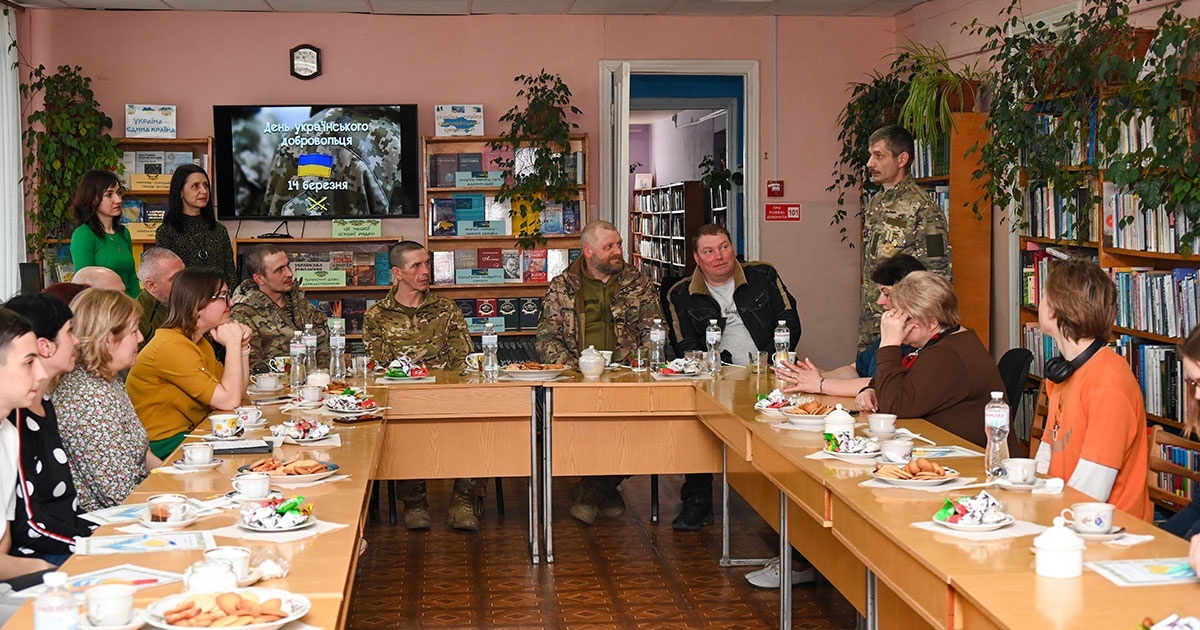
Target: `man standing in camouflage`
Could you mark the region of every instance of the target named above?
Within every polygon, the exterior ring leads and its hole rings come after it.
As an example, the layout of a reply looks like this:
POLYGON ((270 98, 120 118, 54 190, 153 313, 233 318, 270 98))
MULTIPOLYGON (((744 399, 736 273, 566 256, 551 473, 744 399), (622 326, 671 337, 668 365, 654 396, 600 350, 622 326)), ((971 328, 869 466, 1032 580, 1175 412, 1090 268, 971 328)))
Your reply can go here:
POLYGON ((252 332, 249 355, 250 373, 268 372, 271 357, 288 355, 294 330, 304 331, 307 324, 311 324, 318 337, 317 367, 329 366, 328 333, 325 315, 306 299, 302 289, 297 286, 287 253, 276 245, 265 244, 255 247, 245 258, 243 264, 250 276, 235 289, 232 297, 231 318, 250 327, 252 332))
MULTIPOLYGON (((623 262, 620 235, 615 226, 607 221, 594 221, 587 224, 581 235, 582 255, 560 275, 552 279, 543 303, 537 331, 537 349, 543 361, 575 365, 583 349, 593 345, 597 350, 612 350, 614 362, 626 362, 636 349, 649 340, 649 330, 653 319, 663 317, 656 287, 646 276, 623 262)), ((624 476, 584 477, 572 490, 574 501, 569 514, 588 525, 592 524, 600 512, 613 518, 623 513, 625 506, 617 488, 624 476)))
POLYGON ((872 198, 864 211, 862 291, 858 345, 861 350, 872 344, 878 333, 882 308, 878 304, 878 286, 870 279, 875 268, 881 260, 903 253, 915 257, 930 271, 940 274, 952 281, 952 250, 948 235, 948 223, 946 214, 926 191, 921 188, 909 174, 914 152, 914 142, 910 133, 900 126, 888 125, 874 132, 869 139, 870 156, 867 165, 871 181, 884 188, 872 198))
MULTIPOLYGON (((392 246, 389 253, 393 286, 389 294, 365 313, 363 340, 369 354, 377 365, 385 365, 403 355, 432 369, 460 370, 466 367, 466 357, 471 351, 471 342, 466 321, 458 307, 449 299, 432 295, 429 291, 431 272, 429 253, 420 243, 403 241, 392 246)), ((446 523, 458 530, 478 531, 486 492, 485 479, 456 479, 447 515, 446 523)), ((425 480, 406 480, 399 483, 397 493, 405 504, 404 522, 407 529, 429 529, 430 521, 425 480)))

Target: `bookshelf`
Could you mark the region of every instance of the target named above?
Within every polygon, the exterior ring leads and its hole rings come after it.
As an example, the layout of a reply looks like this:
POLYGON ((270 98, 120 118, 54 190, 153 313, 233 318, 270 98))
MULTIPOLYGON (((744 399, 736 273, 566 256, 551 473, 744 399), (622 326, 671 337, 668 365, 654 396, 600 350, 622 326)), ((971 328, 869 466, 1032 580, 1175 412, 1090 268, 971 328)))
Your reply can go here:
MULTIPOLYGON (((691 273, 694 267, 691 237, 695 230, 710 220, 710 191, 699 181, 684 181, 678 183, 635 191, 633 207, 630 213, 630 255, 633 265, 657 284, 669 277, 679 278, 691 273)), ((720 209, 724 219, 724 205, 720 209)))
POLYGON ((500 170, 492 161, 507 154, 491 149, 492 136, 423 137, 422 192, 426 245, 433 258, 433 279, 431 290, 456 302, 474 333, 490 318, 500 336, 525 337, 535 334, 542 299, 551 281, 581 254, 580 232, 586 220, 587 180, 587 135, 571 135, 571 143, 579 192, 576 201, 553 208, 538 218, 546 245, 528 251, 517 248, 516 241, 522 219, 509 216, 510 204, 494 200, 500 185, 500 170))
MULTIPOLYGON (((191 153, 193 163, 197 163, 208 173, 211 182, 213 169, 212 158, 212 137, 185 139, 129 138, 117 138, 118 145, 123 155, 125 191, 123 202, 137 201, 142 203, 145 211, 140 222, 159 222, 162 214, 156 214, 159 210, 165 211, 169 194, 169 187, 174 168, 183 162, 164 160, 172 154, 191 153), (149 163, 158 165, 161 175, 137 178, 139 162, 138 155, 150 156, 149 163)), ((215 200, 215 190, 212 194, 215 200)))
POLYGON ((350 239, 328 238, 239 238, 233 240, 234 257, 238 262, 238 269, 242 269, 241 256, 257 245, 275 244, 288 253, 294 273, 299 277, 302 272, 324 272, 344 269, 346 276, 345 283, 338 286, 303 286, 306 298, 317 303, 318 308, 329 317, 341 317, 347 320, 347 339, 361 339, 363 315, 376 301, 385 297, 391 286, 390 265, 387 258, 388 247, 403 237, 384 236, 350 239))

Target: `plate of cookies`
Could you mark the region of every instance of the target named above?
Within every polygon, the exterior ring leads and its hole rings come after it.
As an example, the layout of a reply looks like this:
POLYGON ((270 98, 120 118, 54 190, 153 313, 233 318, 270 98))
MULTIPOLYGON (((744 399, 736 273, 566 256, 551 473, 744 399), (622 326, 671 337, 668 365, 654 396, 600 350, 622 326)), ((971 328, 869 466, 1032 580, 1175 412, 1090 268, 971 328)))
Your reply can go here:
POLYGON ((527 361, 522 363, 514 363, 501 368, 501 374, 505 377, 510 379, 539 381, 555 379, 567 369, 560 363, 541 363, 533 361, 527 361))
POLYGON ((312 606, 310 600, 304 596, 277 589, 261 588, 247 588, 223 593, 177 594, 160 599, 148 606, 146 619, 154 627, 170 630, 200 627, 229 627, 234 626, 250 630, 275 630, 306 615, 312 606))
POLYGON ((273 457, 267 457, 251 464, 240 467, 238 472, 264 472, 286 483, 295 483, 316 481, 332 475, 337 472, 339 468, 337 464, 309 459, 299 459, 283 462, 273 457))
POLYGON ((823 422, 826 416, 836 408, 832 405, 827 405, 815 400, 810 400, 796 405, 785 407, 780 410, 783 415, 793 424, 804 426, 819 422, 823 426, 823 422))
POLYGON ((886 484, 904 487, 922 487, 939 485, 960 477, 959 473, 955 469, 943 466, 933 461, 922 458, 918 458, 911 461, 906 465, 886 464, 878 465, 873 474, 874 478, 886 484))

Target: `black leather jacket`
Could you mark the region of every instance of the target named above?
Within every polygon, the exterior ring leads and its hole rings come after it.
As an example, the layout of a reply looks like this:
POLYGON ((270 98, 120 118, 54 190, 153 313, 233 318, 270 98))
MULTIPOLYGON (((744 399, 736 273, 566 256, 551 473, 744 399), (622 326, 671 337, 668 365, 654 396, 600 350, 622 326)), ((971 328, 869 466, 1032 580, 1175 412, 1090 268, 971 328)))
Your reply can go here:
MULTIPOLYGON (((791 332, 789 347, 794 350, 801 336, 801 325, 796 308, 796 302, 783 283, 774 267, 764 262, 749 262, 739 264, 734 273, 734 300, 741 318, 759 350, 770 352, 774 350, 773 334, 779 320, 785 320, 791 332)), ((676 357, 681 356, 687 351, 706 349, 705 332, 709 319, 716 319, 723 330, 726 322, 717 301, 710 294, 701 271, 698 267, 691 277, 680 280, 671 287, 668 293, 667 323, 676 357)), ((732 358, 723 353, 725 361, 732 358)))

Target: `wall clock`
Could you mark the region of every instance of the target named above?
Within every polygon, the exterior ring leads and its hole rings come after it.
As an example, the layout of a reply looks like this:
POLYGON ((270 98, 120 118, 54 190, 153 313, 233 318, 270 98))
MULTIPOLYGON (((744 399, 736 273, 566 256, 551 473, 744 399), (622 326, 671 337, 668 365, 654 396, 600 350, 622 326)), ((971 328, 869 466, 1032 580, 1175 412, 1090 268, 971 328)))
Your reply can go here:
POLYGON ((290 74, 297 78, 307 80, 315 78, 321 74, 321 66, 320 49, 308 44, 303 44, 291 49, 290 54, 290 74))

